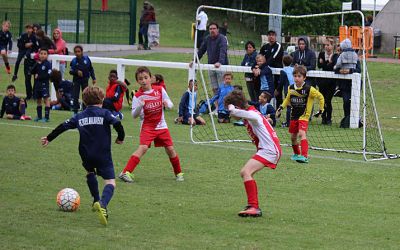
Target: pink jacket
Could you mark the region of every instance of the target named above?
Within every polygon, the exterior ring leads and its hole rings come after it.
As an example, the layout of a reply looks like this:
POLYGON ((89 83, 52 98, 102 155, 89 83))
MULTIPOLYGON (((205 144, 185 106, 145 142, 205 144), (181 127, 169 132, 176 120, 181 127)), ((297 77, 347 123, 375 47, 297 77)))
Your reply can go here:
MULTIPOLYGON (((53 37, 54 45, 55 43, 57 50, 56 48, 55 54, 64 55, 66 51, 66 43, 62 38, 62 33, 60 29, 59 28, 55 28, 53 32, 53 37), (55 40, 54 37, 54 32, 57 31, 58 31, 60 35, 59 39, 55 40)), ((61 61, 60 63, 65 63, 65 61, 61 61)))

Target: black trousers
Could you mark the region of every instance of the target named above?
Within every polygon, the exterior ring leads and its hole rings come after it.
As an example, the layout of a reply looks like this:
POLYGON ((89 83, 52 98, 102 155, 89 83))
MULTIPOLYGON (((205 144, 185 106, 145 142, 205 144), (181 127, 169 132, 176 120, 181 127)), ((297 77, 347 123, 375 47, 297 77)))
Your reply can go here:
POLYGON ((32 74, 31 72, 35 63, 35 61, 34 60, 25 58, 24 63, 24 71, 25 81, 26 95, 26 99, 31 99, 33 94, 32 81, 32 74))
POLYGON ((324 111, 322 115, 322 120, 325 121, 331 121, 332 119, 332 110, 333 112, 332 104, 332 100, 335 90, 336 86, 336 82, 334 79, 324 78, 320 78, 322 79, 318 79, 318 83, 317 83, 319 90, 324 97, 325 102, 324 111))
MULTIPOLYGON (((88 87, 88 79, 84 79, 80 81, 75 81, 73 87, 73 107, 72 109, 74 113, 77 113, 80 108, 79 104, 80 90, 84 91, 83 90, 87 87, 88 87)), ((83 104, 83 109, 85 109, 84 105, 83 104)))
POLYGON ((18 74, 20 64, 25 55, 25 52, 19 52, 16 60, 14 72, 14 75, 17 76, 18 74))
POLYGON ((197 48, 199 49, 204 39, 204 36, 206 32, 205 30, 197 30, 197 48))
POLYGON ((352 85, 351 80, 339 80, 339 87, 342 95, 343 103, 343 107, 344 117, 350 116, 351 106, 351 91, 352 85))
POLYGON ((147 25, 145 24, 146 25, 141 25, 139 28, 138 36, 139 38, 139 44, 143 45, 146 49, 148 46, 148 23, 147 25))

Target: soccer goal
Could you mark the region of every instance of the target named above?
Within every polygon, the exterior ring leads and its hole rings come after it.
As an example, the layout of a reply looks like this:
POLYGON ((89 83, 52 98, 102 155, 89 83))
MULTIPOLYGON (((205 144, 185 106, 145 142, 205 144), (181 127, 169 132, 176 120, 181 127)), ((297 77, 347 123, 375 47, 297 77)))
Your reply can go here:
MULTIPOLYGON (((203 104, 200 108, 202 117, 206 120, 206 125, 200 126, 192 126, 190 130, 191 140, 195 143, 238 142, 251 142, 244 126, 235 126, 233 119, 228 123, 219 123, 216 110, 210 100, 214 95, 209 74, 215 72, 232 72, 234 76, 232 85, 240 85, 248 97, 248 91, 246 86, 245 73, 251 73, 251 68, 247 66, 240 66, 246 52, 244 47, 247 41, 253 41, 258 52, 265 41, 262 35, 251 26, 258 21, 265 23, 264 35, 268 31, 267 20, 269 16, 281 18, 284 26, 287 20, 295 20, 306 23, 310 19, 318 18, 323 24, 326 18, 336 17, 339 22, 349 16, 357 16, 360 27, 364 28, 364 14, 359 11, 352 11, 316 14, 293 16, 295 15, 282 15, 202 5, 197 9, 196 17, 201 9, 205 10, 211 21, 215 17, 226 16, 229 21, 229 25, 237 27, 231 32, 227 33, 229 65, 223 65, 216 69, 213 64, 207 64, 206 54, 200 61, 197 52, 197 31, 195 35, 193 59, 196 63, 189 72, 189 79, 195 78, 198 82, 197 104, 201 100, 203 104)), ((339 81, 345 81, 351 85, 351 95, 350 116, 348 120, 344 120, 344 111, 343 98, 338 90, 332 100, 332 114, 331 123, 323 125, 320 118, 312 118, 309 123, 307 135, 311 149, 339 152, 362 154, 365 160, 379 160, 399 157, 387 153, 374 99, 371 82, 366 61, 366 54, 365 33, 361 32, 362 37, 359 41, 361 47, 358 53, 361 67, 361 73, 345 74, 336 74, 331 71, 310 70, 306 76, 317 89, 321 82, 328 80, 334 84, 339 81)), ((281 117, 277 120, 275 129, 283 145, 290 145, 290 135, 285 123, 286 119, 284 112, 281 117)), ((321 51, 321 44, 328 34, 313 35, 307 38, 311 43, 310 48, 316 52, 321 51)), ((287 50, 297 45, 296 37, 285 39, 285 43, 278 42, 287 50)), ((271 68, 275 79, 279 77, 281 68, 271 68)), ((331 36, 337 46, 340 42, 338 37, 331 36)), ((314 103, 315 112, 319 110, 318 104, 314 103)), ((297 34, 293 30, 291 34, 297 34)), ((272 103, 276 103, 273 98, 272 103)))

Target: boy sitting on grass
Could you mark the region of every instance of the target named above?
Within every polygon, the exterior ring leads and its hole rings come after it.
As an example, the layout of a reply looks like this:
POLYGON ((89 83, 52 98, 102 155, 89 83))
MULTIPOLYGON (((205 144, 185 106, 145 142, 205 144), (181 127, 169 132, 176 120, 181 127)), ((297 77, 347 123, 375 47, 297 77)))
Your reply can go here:
POLYGON ((204 119, 196 112, 197 94, 197 90, 198 86, 196 81, 192 80, 189 81, 189 82, 187 91, 184 93, 181 99, 179 106, 179 117, 175 119, 175 123, 179 123, 191 125, 205 125, 206 123, 204 119))
POLYGON ((1 108, 0 117, 2 119, 5 113, 7 119, 22 120, 31 120, 31 117, 25 115, 26 103, 24 99, 16 97, 15 94, 16 90, 14 85, 8 85, 7 88, 7 96, 4 97, 1 108))

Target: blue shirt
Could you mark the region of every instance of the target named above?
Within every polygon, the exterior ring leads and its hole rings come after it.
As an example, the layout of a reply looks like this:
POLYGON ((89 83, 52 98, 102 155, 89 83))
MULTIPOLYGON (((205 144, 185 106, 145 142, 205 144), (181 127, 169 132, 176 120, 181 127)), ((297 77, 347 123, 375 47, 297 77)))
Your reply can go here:
POLYGON ((74 82, 78 82, 87 81, 90 77, 94 80, 96 79, 93 67, 90 58, 85 55, 80 58, 75 57, 71 62, 70 65, 70 74, 73 75, 73 80, 74 82), (83 76, 82 77, 78 76, 78 70, 82 71, 83 76))
POLYGON ((50 75, 52 71, 52 64, 47 60, 46 60, 42 62, 37 62, 34 66, 32 70, 32 74, 37 74, 38 76, 39 77, 35 80, 41 83, 49 83, 50 77, 50 75))
POLYGON ((4 113, 8 114, 17 115, 21 115, 19 108, 20 100, 21 99, 15 96, 12 98, 7 97, 9 96, 5 96, 2 103, 0 114, 0 118, 4 117, 4 113))
POLYGON ((195 114, 195 110, 197 101, 197 92, 192 93, 192 92, 188 90, 182 95, 181 100, 179 106, 179 115, 180 117, 185 116, 193 114, 191 113, 195 114), (193 94, 194 96, 194 102, 192 102, 193 94))
POLYGON ((80 134, 79 151, 82 160, 92 160, 99 161, 103 159, 107 160, 111 159, 111 131, 110 126, 120 122, 112 115, 112 114, 109 110, 103 109, 96 106, 88 106, 85 110, 63 123, 64 130, 77 128, 80 134))
POLYGON ((219 88, 217 93, 210 101, 210 103, 214 103, 217 99, 218 101, 218 112, 224 112, 228 113, 228 112, 225 108, 224 103, 224 99, 228 94, 234 90, 234 87, 230 85, 223 83, 219 85, 219 88))

